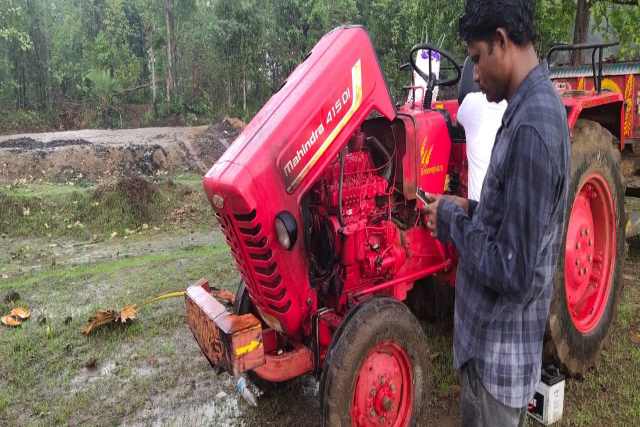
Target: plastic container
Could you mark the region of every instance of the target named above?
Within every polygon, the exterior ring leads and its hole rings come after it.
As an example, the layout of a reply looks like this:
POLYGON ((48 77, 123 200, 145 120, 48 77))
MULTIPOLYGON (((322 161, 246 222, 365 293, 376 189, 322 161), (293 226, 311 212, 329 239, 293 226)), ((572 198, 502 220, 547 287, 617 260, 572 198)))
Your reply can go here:
POLYGON ((536 387, 536 391, 533 398, 529 403, 528 408, 528 415, 544 425, 549 425, 561 420, 563 412, 563 407, 565 383, 565 378, 555 366, 548 366, 542 369, 541 380, 536 387))

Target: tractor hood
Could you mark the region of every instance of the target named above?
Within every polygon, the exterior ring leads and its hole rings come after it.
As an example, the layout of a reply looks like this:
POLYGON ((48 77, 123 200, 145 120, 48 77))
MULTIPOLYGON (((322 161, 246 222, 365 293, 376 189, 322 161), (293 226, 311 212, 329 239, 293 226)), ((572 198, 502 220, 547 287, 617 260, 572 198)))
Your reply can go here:
POLYGON ((232 240, 233 252, 252 299, 265 319, 277 319, 277 329, 296 335, 308 313, 315 306, 315 295, 310 288, 301 232, 291 250, 285 250, 278 244, 273 223, 277 214, 285 210, 294 217, 301 231, 300 199, 349 140, 351 135, 374 110, 392 121, 396 113, 369 36, 361 26, 339 27, 323 37, 299 66, 293 72, 282 87, 263 107, 204 178, 204 188, 218 216, 226 222, 228 240, 232 240), (265 241, 269 250, 256 256, 254 246, 246 247, 242 230, 256 232, 248 236, 254 244, 265 241), (263 292, 261 272, 269 274, 268 291, 263 292), (242 220, 248 221, 243 227, 235 223, 242 220))

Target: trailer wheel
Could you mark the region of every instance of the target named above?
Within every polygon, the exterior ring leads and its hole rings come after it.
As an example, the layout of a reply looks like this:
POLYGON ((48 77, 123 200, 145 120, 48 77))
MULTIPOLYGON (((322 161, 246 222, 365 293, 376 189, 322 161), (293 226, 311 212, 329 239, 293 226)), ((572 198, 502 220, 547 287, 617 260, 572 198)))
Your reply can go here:
POLYGON ((547 327, 544 353, 546 361, 558 363, 571 376, 581 376, 596 363, 615 316, 622 289, 622 267, 624 255, 624 189, 619 168, 619 153, 614 148, 612 135, 598 123, 587 120, 579 120, 575 126, 571 155, 571 172, 568 203, 569 209, 564 232, 562 246, 554 283, 554 290, 547 327))
POLYGON ((426 338, 417 319, 404 304, 389 298, 375 298, 359 305, 345 320, 335 335, 325 360, 320 389, 322 420, 323 426, 392 426, 397 427, 414 425, 421 415, 424 402, 431 394, 431 370, 426 338))

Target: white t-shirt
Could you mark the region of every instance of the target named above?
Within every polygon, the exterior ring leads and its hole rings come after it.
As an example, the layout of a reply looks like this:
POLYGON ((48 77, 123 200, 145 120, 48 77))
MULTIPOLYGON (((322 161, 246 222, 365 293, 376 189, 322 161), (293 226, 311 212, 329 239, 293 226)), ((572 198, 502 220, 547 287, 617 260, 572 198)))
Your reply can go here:
POLYGON ((466 136, 466 147, 468 163, 468 198, 479 202, 483 183, 490 161, 492 149, 494 144, 497 131, 501 125, 502 117, 507 106, 507 102, 503 100, 499 103, 488 102, 485 95, 480 92, 474 92, 466 95, 457 113, 457 120, 464 127, 466 136))

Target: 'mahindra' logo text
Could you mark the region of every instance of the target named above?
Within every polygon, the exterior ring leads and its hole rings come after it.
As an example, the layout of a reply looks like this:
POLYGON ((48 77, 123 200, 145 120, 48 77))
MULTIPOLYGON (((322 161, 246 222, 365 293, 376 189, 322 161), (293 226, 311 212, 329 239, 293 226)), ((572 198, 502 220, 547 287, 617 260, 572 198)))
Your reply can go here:
POLYGON ((324 132, 324 127, 321 122, 318 127, 313 131, 311 135, 300 147, 296 152, 295 156, 290 160, 286 164, 284 168, 284 172, 287 178, 306 155, 307 155, 313 145, 317 142, 319 138, 324 132))

